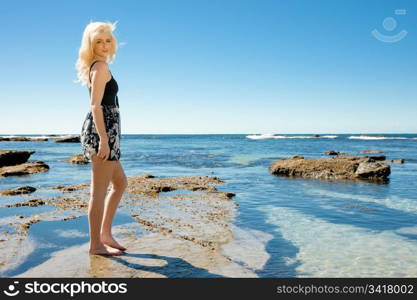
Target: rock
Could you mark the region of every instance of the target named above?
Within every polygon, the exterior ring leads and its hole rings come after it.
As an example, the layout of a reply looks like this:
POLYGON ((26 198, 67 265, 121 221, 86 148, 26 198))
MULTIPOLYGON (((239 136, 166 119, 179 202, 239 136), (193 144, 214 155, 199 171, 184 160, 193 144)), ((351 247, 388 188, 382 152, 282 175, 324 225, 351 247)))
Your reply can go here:
POLYGON ((34 151, 30 151, 10 150, 0 150, 0 168, 6 166, 11 166, 21 164, 27 162, 27 161, 32 154, 36 152, 34 151))
POLYGON ((25 202, 21 202, 13 204, 10 204, 6 205, 7 208, 14 207, 29 206, 34 207, 46 204, 44 200, 42 199, 31 199, 25 202))
POLYGON ((336 150, 332 150, 325 152, 325 155, 332 155, 330 156, 337 155, 348 155, 349 153, 334 151, 336 150))
POLYGON ((378 155, 376 156, 366 156, 364 157, 368 157, 372 159, 373 160, 379 161, 383 161, 386 160, 386 156, 382 155, 378 155))
POLYGON ((49 204, 51 204, 61 209, 66 210, 70 209, 83 210, 87 210, 88 208, 88 203, 82 200, 80 196, 78 195, 74 195, 76 196, 64 197, 55 197, 51 200, 49 204))
POLYGON ((384 162, 395 163, 399 163, 403 164, 405 161, 405 160, 401 158, 401 159, 388 160, 384 160, 384 162))
POLYGON ((339 152, 332 150, 325 152, 326 155, 339 155, 339 152))
POLYGON ((235 196, 236 194, 232 192, 224 192, 224 194, 227 198, 231 198, 235 196))
POLYGON ((295 159, 304 159, 304 157, 299 155, 296 155, 291 158, 295 159))
POLYGON ((202 191, 215 192, 219 193, 215 187, 211 185, 225 182, 217 177, 199 176, 184 176, 161 178, 156 178, 152 175, 148 174, 143 174, 136 176, 128 178, 128 189, 130 193, 139 194, 146 194, 152 196, 156 196, 161 193, 166 192, 172 191, 180 189, 186 189, 190 191, 202 191))
POLYGON ((314 134, 313 137, 320 137, 320 135, 318 134, 314 134))
POLYGON ((403 164, 405 160, 403 159, 397 159, 395 160, 391 160, 391 162, 394 162, 403 164))
POLYGON ((47 141, 48 139, 49 138, 35 137, 0 137, 0 141, 47 141))
MULTIPOLYGON (((63 231, 73 232, 74 226, 70 220, 75 218, 87 216, 90 193, 90 181, 83 184, 86 190, 80 191, 76 190, 72 195, 63 195, 44 199, 45 205, 56 206, 56 210, 30 216, 10 218, 11 228, 20 229, 15 236, 7 236, 8 241, 14 239, 20 243, 1 245, 0 252, 4 266, 14 269, 17 258, 23 257, 18 263, 26 264, 23 272, 29 271, 32 276, 72 277, 77 276, 86 277, 156 277, 203 276, 242 277, 244 273, 248 277, 257 277, 252 270, 261 269, 269 258, 268 254, 260 254, 258 247, 253 247, 252 255, 257 256, 256 260, 248 259, 247 268, 252 273, 238 272, 242 261, 222 254, 222 246, 235 240, 233 221, 238 212, 237 203, 229 198, 233 193, 217 191, 213 186, 224 182, 219 177, 197 176, 163 177, 144 174, 136 177, 128 177, 129 187, 125 192, 121 206, 126 205, 133 220, 119 226, 115 226, 113 232, 121 243, 127 246, 129 253, 144 254, 144 258, 125 264, 104 257, 88 255, 88 237, 83 245, 64 245, 51 256, 60 260, 49 261, 49 257, 39 263, 31 260, 35 250, 56 243, 56 226, 44 226, 41 231, 36 229, 30 232, 32 223, 56 220, 65 220, 56 224, 63 231), (178 193, 159 193, 151 197, 135 192, 152 190, 152 186, 178 190, 178 193), (38 233, 40 238, 36 247, 29 247, 33 240, 38 241, 38 233), (106 266, 107 262, 115 265, 106 266), (144 266, 151 266, 148 271, 144 266), (167 271, 167 265, 172 268, 167 271)), ((15 277, 28 277, 28 273, 14 273, 15 277)), ((32 202, 22 202, 22 205, 35 204, 32 202)), ((81 230, 83 236, 89 231, 81 230)), ((66 187, 56 186, 61 189, 66 187)))
POLYGON ((89 159, 83 154, 76 154, 72 156, 67 160, 71 163, 74 164, 87 164, 89 163, 89 159))
POLYGON ((388 165, 377 162, 361 162, 355 172, 355 175, 359 178, 374 180, 382 179, 386 179, 390 174, 390 166, 388 165))
POLYGON ((21 225, 20 230, 23 232, 27 232, 32 224, 34 224, 40 221, 39 219, 32 219, 22 224, 21 225))
POLYGON ((71 136, 69 137, 57 138, 56 137, 55 142, 73 142, 75 143, 80 142, 80 136, 71 136))
POLYGON ((32 140, 26 137, 2 137, 1 139, 0 137, 0 141, 30 141, 32 140))
POLYGON ((372 149, 368 150, 363 150, 360 152, 365 153, 381 153, 381 151, 372 149))
POLYGON ((286 158, 273 162, 269 168, 269 171, 273 174, 279 176, 297 177, 335 180, 344 179, 353 180, 358 179, 372 181, 386 181, 390 173, 390 166, 374 160, 369 157, 335 157, 328 159, 302 159, 286 158))
POLYGON ((48 170, 49 170, 49 166, 42 161, 37 161, 33 162, 28 162, 21 164, 13 166, 7 166, 0 168, 0 176, 8 176, 23 175, 35 173, 40 172, 44 172, 48 170))
POLYGON ((90 183, 82 183, 84 184, 79 184, 66 186, 60 185, 55 186, 51 189, 55 189, 60 190, 64 193, 66 193, 73 192, 73 191, 85 189, 85 188, 90 186, 90 183))
POLYGON ((36 188, 29 186, 24 186, 15 189, 7 190, 0 191, 0 195, 14 195, 27 194, 32 193, 37 190, 36 189, 36 188))

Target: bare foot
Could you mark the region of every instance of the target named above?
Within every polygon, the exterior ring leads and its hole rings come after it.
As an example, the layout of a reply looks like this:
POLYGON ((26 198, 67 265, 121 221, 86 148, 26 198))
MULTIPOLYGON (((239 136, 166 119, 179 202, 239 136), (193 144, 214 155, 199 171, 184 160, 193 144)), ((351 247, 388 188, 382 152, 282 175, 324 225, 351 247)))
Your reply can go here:
POLYGON ((102 243, 113 248, 119 249, 120 250, 125 251, 127 248, 121 245, 111 236, 105 235, 101 235, 101 239, 100 237, 102 243))
POLYGON ((89 253, 91 255, 99 255, 114 256, 121 255, 123 252, 117 249, 109 249, 107 248, 102 244, 100 247, 93 249, 90 248, 89 253))

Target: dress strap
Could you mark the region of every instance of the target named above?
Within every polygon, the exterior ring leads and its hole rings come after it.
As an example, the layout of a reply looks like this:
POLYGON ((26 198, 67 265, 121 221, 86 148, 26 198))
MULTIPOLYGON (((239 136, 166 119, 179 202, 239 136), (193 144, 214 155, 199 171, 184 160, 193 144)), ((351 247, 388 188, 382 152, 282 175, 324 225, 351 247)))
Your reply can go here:
POLYGON ((90 72, 91 74, 91 69, 93 65, 97 62, 99 61, 98 60, 94 61, 90 66, 89 73, 89 80, 91 85, 91 75, 90 72))

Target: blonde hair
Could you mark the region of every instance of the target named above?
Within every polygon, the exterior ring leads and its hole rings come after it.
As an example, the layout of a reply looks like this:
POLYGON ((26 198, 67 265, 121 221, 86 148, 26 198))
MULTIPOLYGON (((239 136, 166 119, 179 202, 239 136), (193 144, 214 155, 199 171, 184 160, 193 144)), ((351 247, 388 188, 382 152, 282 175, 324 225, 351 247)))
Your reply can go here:
POLYGON ((112 39, 112 46, 109 55, 107 56, 109 59, 109 63, 112 63, 116 55, 117 50, 118 46, 117 40, 113 33, 116 28, 117 21, 114 23, 106 22, 108 23, 100 22, 91 22, 85 27, 82 38, 81 45, 79 49, 79 55, 75 65, 77 72, 77 76, 78 80, 75 82, 81 82, 82 86, 86 85, 90 88, 89 76, 90 66, 93 61, 94 57, 94 50, 93 46, 97 36, 100 34, 106 33, 110 35, 112 39))

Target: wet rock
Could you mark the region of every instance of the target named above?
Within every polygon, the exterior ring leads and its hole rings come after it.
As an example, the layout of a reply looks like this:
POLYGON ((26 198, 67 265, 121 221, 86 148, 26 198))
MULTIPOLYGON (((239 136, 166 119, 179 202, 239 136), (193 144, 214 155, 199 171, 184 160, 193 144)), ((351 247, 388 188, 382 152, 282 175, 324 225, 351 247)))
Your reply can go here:
POLYGON ((89 163, 89 159, 82 154, 76 154, 72 156, 68 159, 68 161, 73 164, 87 164, 89 163))
POLYGON ((36 188, 29 186, 24 186, 22 187, 21 187, 14 189, 0 191, 0 195, 16 195, 33 193, 35 190, 36 192, 36 188))
POLYGON ((368 150, 363 150, 360 152, 365 153, 383 153, 381 151, 374 149, 366 149, 368 150))
POLYGON ((0 168, 0 176, 14 176, 31 174, 40 172, 44 172, 48 170, 49 170, 49 166, 42 161, 36 161, 34 162, 28 162, 21 164, 13 166, 8 166, 0 168))
POLYGON ((401 158, 402 159, 399 159, 391 160, 391 162, 399 163, 403 164, 405 161, 405 160, 401 158))
POLYGON ((40 219, 36 218, 34 218, 30 220, 22 224, 21 223, 20 231, 25 232, 27 232, 32 224, 34 224, 40 221, 40 219))
POLYGON ((32 140, 26 137, 2 137, 1 136, 0 141, 30 141, 32 140))
POLYGON ((0 167, 17 165, 20 164, 27 162, 27 161, 32 154, 36 152, 34 151, 30 151, 10 150, 0 150, 0 167))
POLYGON ((358 179, 372 181, 386 181, 390 173, 390 166, 380 162, 377 162, 370 157, 335 157, 328 159, 303 159, 285 158, 274 162, 270 165, 269 170, 272 174, 279 176, 296 177, 310 178, 332 180, 337 180, 341 179, 354 180, 358 179))
POLYGON ((57 138, 56 137, 55 142, 70 142, 79 143, 80 141, 80 136, 71 136, 69 137, 57 138))
POLYGON ((235 196, 237 194, 230 192, 225 192, 225 195, 227 198, 231 198, 235 196))
POLYGON ((80 216, 76 216, 72 215, 73 216, 65 217, 63 220, 65 221, 77 218, 78 217, 80 216))
POLYGON ((51 199, 48 203, 62 209, 69 210, 67 209, 76 210, 87 210, 88 208, 88 203, 82 200, 82 197, 78 196, 74 196, 70 197, 55 197, 51 199))
POLYGON ((336 150, 331 150, 326 152, 325 151, 325 155, 335 156, 336 155, 348 155, 348 153, 335 151, 336 150))
POLYGON ((339 152, 333 151, 335 150, 331 150, 324 153, 327 155, 339 155, 339 152))
MULTIPOLYGON (((225 271, 227 264, 232 263, 231 259, 222 255, 221 246, 230 242, 234 239, 231 227, 231 222, 236 214, 237 203, 229 198, 234 197, 234 193, 218 191, 213 185, 225 182, 217 177, 199 176, 158 177, 148 174, 143 174, 139 176, 128 177, 129 186, 122 199, 121 205, 127 205, 133 222, 127 223, 127 227, 114 227, 116 235, 118 229, 129 233, 128 240, 119 239, 125 244, 132 253, 142 253, 168 255, 173 259, 182 258, 191 259, 192 266, 200 265, 214 274, 225 271), (187 189, 176 193, 163 194, 164 190, 170 191, 187 189), (160 191, 151 196, 145 193, 151 191, 160 191), (130 241, 135 244, 126 243, 130 241)), ((65 190, 73 194, 57 196, 50 199, 44 199, 45 204, 52 205, 60 209, 38 214, 29 218, 13 219, 15 228, 21 228, 23 238, 27 236, 28 230, 32 223, 44 220, 58 219, 63 221, 87 215, 90 182, 77 185, 57 186, 53 189, 65 190), (80 191, 84 187, 87 191, 80 191)), ((69 269, 79 262, 79 257, 92 258, 87 255, 88 251, 88 243, 85 248, 75 247, 68 247, 68 256, 61 257, 62 263, 55 261, 51 262, 52 268, 43 266, 43 270, 52 274, 57 275, 56 265, 66 264, 69 269), (74 253, 71 249, 78 251, 74 253)), ((128 277, 136 277, 143 276, 142 264, 135 270, 130 263, 125 269, 123 264, 116 262, 115 266, 124 268, 117 271, 112 268, 106 271, 108 275, 115 276, 119 274, 126 277, 127 271, 140 273, 131 273, 128 277)), ((172 276, 178 276, 178 267, 177 263, 171 263, 173 270, 172 276)), ((20 251, 21 247, 14 246, 12 250, 10 245, 5 253, 20 251)), ((91 270, 91 266, 89 262, 82 262, 88 275, 91 270)), ((229 276, 233 276, 233 272, 240 264, 236 264, 228 271, 229 276)), ((60 267, 59 271, 68 276, 71 272, 60 267)), ((31 266, 33 274, 40 274, 36 266, 31 266)), ((103 261, 98 261, 98 271, 102 270, 103 261)), ((28 205, 33 202, 28 202, 22 203, 28 205)), ((4 260, 10 264, 10 259, 4 260)))
POLYGON ((12 204, 9 204, 4 207, 10 208, 11 207, 16 207, 27 206, 34 207, 42 205, 44 205, 47 203, 42 199, 31 199, 25 202, 20 202, 12 204))
POLYGON ((229 200, 235 193, 218 191, 212 184, 225 183, 217 177, 199 176, 188 176, 153 178, 144 175, 128 178, 128 189, 129 207, 132 212, 131 216, 147 230, 157 232, 194 243, 212 250, 218 250, 220 245, 232 238, 228 222, 234 215, 238 203, 229 200), (189 193, 185 192, 174 193, 167 196, 162 193, 152 193, 161 190, 161 186, 170 191, 181 190, 189 190, 189 193))
POLYGON ((378 155, 376 156, 366 156, 364 157, 368 157, 372 159, 373 160, 378 161, 382 161, 386 160, 386 156, 384 155, 378 155))
POLYGON ((81 190, 86 188, 90 186, 90 183, 81 183, 83 184, 69 185, 68 186, 58 185, 51 188, 54 189, 60 190, 64 193, 72 192, 77 190, 81 190))
POLYGON ((0 137, 0 141, 47 141, 48 139, 49 138, 35 137, 0 137))
POLYGON ((385 180, 390 174, 390 166, 377 162, 364 162, 366 161, 359 163, 359 165, 354 173, 357 178, 359 178, 371 180, 385 180))
POLYGON ((162 192, 167 192, 180 189, 186 189, 192 191, 216 191, 218 190, 214 187, 209 184, 215 184, 224 183, 224 181, 216 177, 200 176, 183 176, 175 177, 159 178, 155 178, 149 174, 145 174, 138 176, 128 178, 128 188, 129 192, 139 194, 157 195, 162 192))

